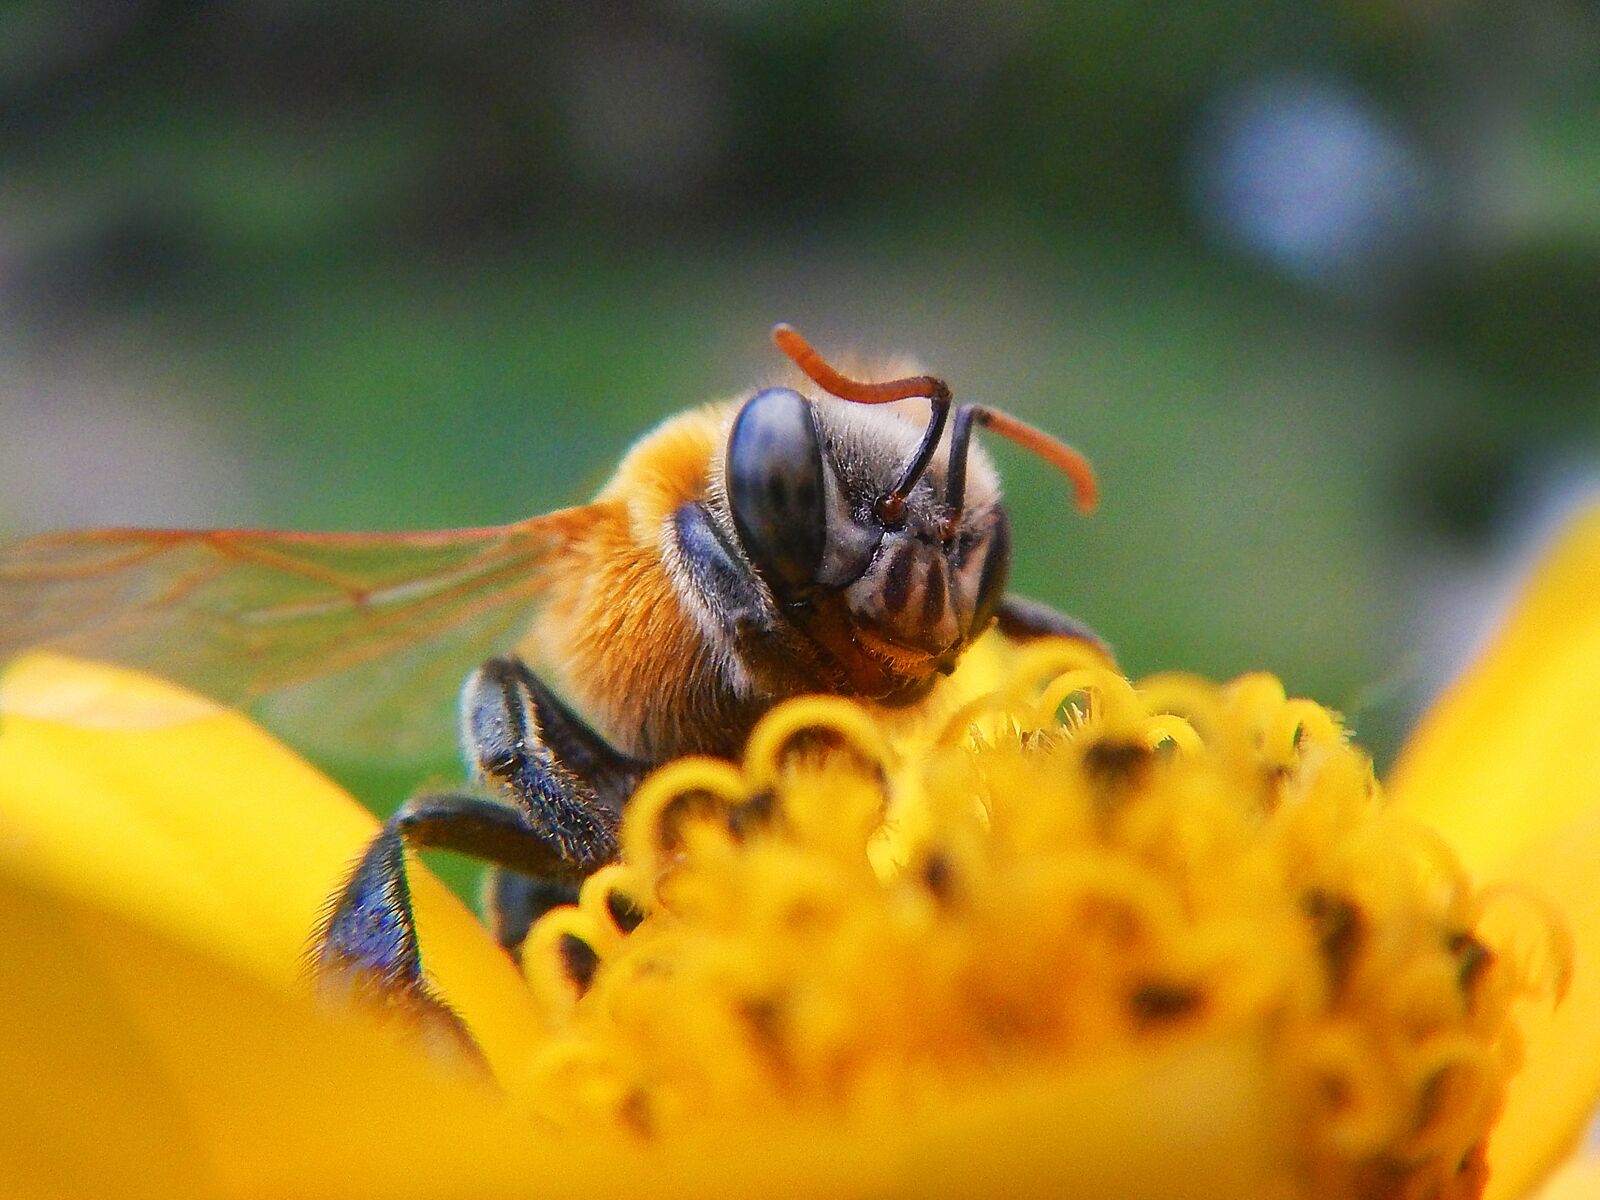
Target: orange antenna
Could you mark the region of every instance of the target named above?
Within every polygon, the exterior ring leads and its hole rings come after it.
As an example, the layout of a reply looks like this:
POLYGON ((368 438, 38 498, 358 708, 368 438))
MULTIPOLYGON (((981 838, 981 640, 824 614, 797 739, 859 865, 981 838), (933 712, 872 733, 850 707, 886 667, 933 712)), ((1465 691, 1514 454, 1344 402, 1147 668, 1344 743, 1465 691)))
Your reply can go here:
POLYGON ((801 334, 786 323, 780 323, 773 328, 772 337, 774 342, 810 379, 832 395, 850 402, 873 405, 920 397, 949 402, 951 393, 946 383, 935 377, 923 375, 876 383, 865 383, 848 378, 829 365, 801 334))
POLYGON ((979 423, 999 435, 1031 451, 1067 476, 1073 485, 1077 509, 1086 514, 1093 512, 1099 503, 1098 484, 1091 464, 1080 452, 1051 435, 1008 414, 985 406, 977 407, 979 423))
MULTIPOLYGON (((879 404, 926 396, 933 405, 933 417, 913 459, 894 488, 879 503, 879 515, 892 522, 901 518, 905 498, 931 459, 948 417, 952 395, 947 383, 936 377, 923 375, 870 384, 848 378, 829 365, 801 334, 788 325, 779 323, 772 331, 773 342, 814 382, 834 396, 853 403, 879 404)), ((1080 452, 1050 435, 1007 414, 985 406, 963 404, 957 411, 956 431, 953 435, 949 487, 952 515, 945 524, 952 531, 958 523, 964 500, 966 458, 972 423, 976 422, 1035 454, 1063 473, 1073 485, 1077 507, 1084 513, 1092 512, 1098 503, 1098 485, 1091 465, 1080 452)))

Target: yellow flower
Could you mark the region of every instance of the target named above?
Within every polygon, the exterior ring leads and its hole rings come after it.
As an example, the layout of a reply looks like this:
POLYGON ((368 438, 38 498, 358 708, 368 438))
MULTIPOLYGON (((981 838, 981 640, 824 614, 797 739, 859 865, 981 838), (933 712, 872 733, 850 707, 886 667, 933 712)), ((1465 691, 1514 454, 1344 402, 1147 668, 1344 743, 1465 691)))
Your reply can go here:
MULTIPOLYGON (((0 1196, 931 1195, 1512 1197, 1528 1194, 1570 1150, 1600 1089, 1600 753, 1591 734, 1600 694, 1600 511, 1582 519, 1551 559, 1501 640, 1426 720, 1383 790, 1331 714, 1254 675, 1222 687, 1179 676, 1129 682, 1061 647, 976 650, 962 672, 971 703, 928 727, 884 730, 852 704, 819 698, 780 708, 758 731, 742 767, 689 759, 656 773, 629 805, 622 858, 534 930, 524 979, 453 897, 417 867, 413 886, 427 970, 485 1049, 499 1092, 313 1000, 300 967, 317 914, 375 825, 362 809, 245 719, 168 685, 107 667, 35 655, 0 676, 0 1074, 0 1196)), ((1596 1169, 1578 1165, 1558 1187, 1586 1196, 1596 1169)))

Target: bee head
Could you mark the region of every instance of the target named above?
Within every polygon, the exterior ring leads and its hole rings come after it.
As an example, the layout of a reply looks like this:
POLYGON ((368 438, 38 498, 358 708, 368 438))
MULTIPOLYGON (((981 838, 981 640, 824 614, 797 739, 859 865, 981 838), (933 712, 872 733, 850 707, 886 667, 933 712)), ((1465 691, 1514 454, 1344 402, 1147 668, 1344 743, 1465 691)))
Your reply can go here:
POLYGON ((1010 532, 995 473, 971 441, 972 425, 987 424, 1010 437, 1020 428, 1071 459, 1092 503, 1092 477, 1075 453, 1008 417, 971 404, 952 409, 950 391, 942 381, 924 376, 882 384, 859 384, 835 373, 793 331, 781 326, 775 334, 781 347, 833 398, 808 399, 790 388, 769 388, 746 402, 731 428, 724 470, 727 501, 742 548, 786 616, 819 650, 838 675, 841 689, 889 702, 907 702, 925 694, 937 674, 952 670, 960 654, 991 622, 1007 587, 1010 561, 1010 532), (933 415, 922 430, 898 412, 869 406, 915 397, 929 398, 933 415), (954 425, 947 445, 941 445, 947 422, 954 425))

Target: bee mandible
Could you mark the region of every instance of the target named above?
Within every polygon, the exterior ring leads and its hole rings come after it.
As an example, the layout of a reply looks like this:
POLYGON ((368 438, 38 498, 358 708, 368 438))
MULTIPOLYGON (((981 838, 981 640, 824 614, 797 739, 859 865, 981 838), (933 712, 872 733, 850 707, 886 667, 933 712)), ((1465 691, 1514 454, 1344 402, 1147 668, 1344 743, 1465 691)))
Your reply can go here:
POLYGON ((582 879, 616 856, 620 813, 649 768, 685 753, 736 755, 760 715, 788 696, 825 691, 896 709, 927 703, 968 646, 992 625, 1014 640, 1058 635, 1098 642, 1078 621, 1007 592, 1012 538, 995 471, 972 437, 980 425, 1041 455, 1068 476, 1084 512, 1097 502, 1089 464, 1067 445, 991 407, 955 402, 945 381, 925 374, 868 384, 837 372, 795 330, 780 324, 772 337, 806 379, 673 416, 635 444, 593 502, 503 526, 419 533, 311 534, 249 530, 92 530, 49 534, 0 547, 0 660, 42 646, 154 669, 227 703, 253 703, 355 736, 403 741, 420 725, 443 723, 439 701, 455 689, 439 675, 498 648, 459 689, 459 730, 474 787, 413 796, 385 823, 333 901, 314 950, 316 975, 327 988, 382 996, 453 1028, 455 1018, 425 983, 404 874, 404 845, 452 848, 491 863, 487 902, 492 931, 514 955, 538 914, 575 896, 582 879), (926 400, 926 418, 908 415, 898 401, 926 400))

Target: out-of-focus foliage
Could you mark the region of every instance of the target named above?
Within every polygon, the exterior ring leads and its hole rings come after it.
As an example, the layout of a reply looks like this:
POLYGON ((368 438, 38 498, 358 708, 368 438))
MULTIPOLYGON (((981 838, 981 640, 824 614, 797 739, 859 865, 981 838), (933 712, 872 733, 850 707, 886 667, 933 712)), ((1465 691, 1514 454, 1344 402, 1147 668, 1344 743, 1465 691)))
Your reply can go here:
MULTIPOLYGON (((1379 0, 1310 6, 1278 0, 1151 4, 779 4, 703 0, 605 5, 74 4, 16 1, 0 16, 0 533, 77 523, 248 523, 335 528, 484 523, 583 499, 635 434, 677 407, 744 389, 774 367, 765 328, 786 318, 827 348, 914 353, 969 397, 1000 403, 1075 440, 1103 473, 1103 513, 1080 522, 1047 470, 1001 448, 1019 535, 1018 584, 1085 616, 1116 644, 1131 672, 1183 665, 1221 676, 1260 665, 1349 714, 1368 744, 1393 745, 1421 693, 1450 670, 1484 617, 1498 546, 1573 489, 1594 486, 1600 396, 1600 15, 1572 1, 1379 0)), ((394 803, 416 775, 348 767, 378 807, 394 803)))

